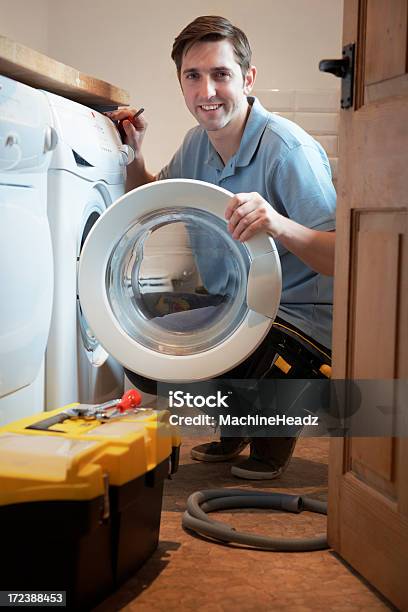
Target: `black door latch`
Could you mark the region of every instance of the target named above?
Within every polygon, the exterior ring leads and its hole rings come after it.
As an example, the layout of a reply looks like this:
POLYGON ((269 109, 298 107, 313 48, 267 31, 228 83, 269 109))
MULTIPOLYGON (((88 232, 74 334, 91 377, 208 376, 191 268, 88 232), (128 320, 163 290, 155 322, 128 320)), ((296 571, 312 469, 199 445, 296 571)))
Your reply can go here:
POLYGON ((345 109, 350 108, 353 104, 354 66, 355 44, 353 43, 343 47, 342 54, 342 59, 324 59, 319 62, 319 70, 323 72, 328 72, 342 79, 341 96, 341 108, 345 109))

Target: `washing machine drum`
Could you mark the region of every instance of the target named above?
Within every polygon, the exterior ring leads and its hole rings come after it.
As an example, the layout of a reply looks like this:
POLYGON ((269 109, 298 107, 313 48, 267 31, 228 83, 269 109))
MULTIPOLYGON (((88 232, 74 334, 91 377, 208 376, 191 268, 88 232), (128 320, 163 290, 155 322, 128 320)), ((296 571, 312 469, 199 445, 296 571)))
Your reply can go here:
POLYGON ((83 248, 79 269, 79 295, 82 308, 93 332, 108 353, 129 369, 144 377, 159 381, 171 382, 207 380, 232 369, 250 355, 265 337, 276 315, 281 295, 281 273, 279 257, 273 240, 265 234, 259 235, 244 243, 234 240, 227 230, 224 212, 232 194, 224 189, 204 182, 180 179, 154 182, 127 193, 106 211, 92 229, 83 248))

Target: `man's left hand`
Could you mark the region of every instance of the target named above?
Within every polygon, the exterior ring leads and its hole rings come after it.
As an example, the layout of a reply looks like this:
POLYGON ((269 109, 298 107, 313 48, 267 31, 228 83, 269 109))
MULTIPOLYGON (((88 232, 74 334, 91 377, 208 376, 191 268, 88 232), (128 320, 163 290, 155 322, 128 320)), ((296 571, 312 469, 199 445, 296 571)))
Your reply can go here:
POLYGON ((280 232, 282 216, 274 210, 270 204, 257 192, 236 194, 230 201, 225 213, 225 217, 228 222, 228 229, 233 238, 243 242, 251 238, 256 234, 261 232, 265 232, 274 237, 278 237, 280 232))

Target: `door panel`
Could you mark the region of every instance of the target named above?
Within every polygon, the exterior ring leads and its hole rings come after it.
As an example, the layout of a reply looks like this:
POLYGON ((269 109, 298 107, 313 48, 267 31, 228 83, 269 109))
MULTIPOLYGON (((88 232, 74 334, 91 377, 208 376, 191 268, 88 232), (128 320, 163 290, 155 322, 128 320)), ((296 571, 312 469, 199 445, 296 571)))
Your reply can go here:
POLYGON ((344 0, 343 45, 356 43, 355 92, 354 108, 341 111, 334 311, 333 346, 333 378, 362 380, 362 390, 368 381, 377 381, 378 394, 363 397, 357 419, 362 412, 382 408, 390 414, 390 426, 381 438, 358 437, 332 440, 330 452, 328 537, 332 547, 399 608, 408 610, 408 477, 408 439, 395 436, 397 423, 407 418, 407 407, 401 399, 402 387, 391 380, 408 379, 408 99, 407 44, 408 0, 344 0))
POLYGON ((351 321, 353 328, 350 335, 350 363, 348 375, 356 379, 368 379, 373 378, 386 379, 398 377, 398 370, 396 350, 399 327, 399 312, 400 290, 399 280, 403 255, 405 214, 391 211, 387 213, 374 211, 366 212, 354 211, 354 231, 352 231, 352 267, 351 271, 352 297, 350 307, 353 314, 351 321))
POLYGON ((365 438, 354 438, 351 443, 350 455, 351 465, 350 470, 359 478, 364 482, 391 498, 396 499, 397 493, 395 489, 395 462, 397 451, 397 440, 393 438, 377 438, 373 439, 365 438))
POLYGON ((394 0, 386 2, 382 0, 368 0, 367 5, 366 42, 365 86, 400 76, 406 73, 407 24, 407 0, 394 0), (377 45, 379 40, 383 41, 384 45, 379 54, 377 45))

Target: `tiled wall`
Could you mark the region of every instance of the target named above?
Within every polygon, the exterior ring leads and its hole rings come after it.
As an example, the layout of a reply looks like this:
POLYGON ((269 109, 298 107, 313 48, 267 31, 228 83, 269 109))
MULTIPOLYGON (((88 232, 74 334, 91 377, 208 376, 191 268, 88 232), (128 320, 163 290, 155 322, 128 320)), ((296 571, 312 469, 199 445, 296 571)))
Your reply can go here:
POLYGON ((292 90, 258 89, 254 93, 266 109, 291 120, 299 125, 320 142, 327 154, 331 165, 334 185, 336 186, 337 176, 338 148, 338 131, 340 100, 339 90, 292 90))

